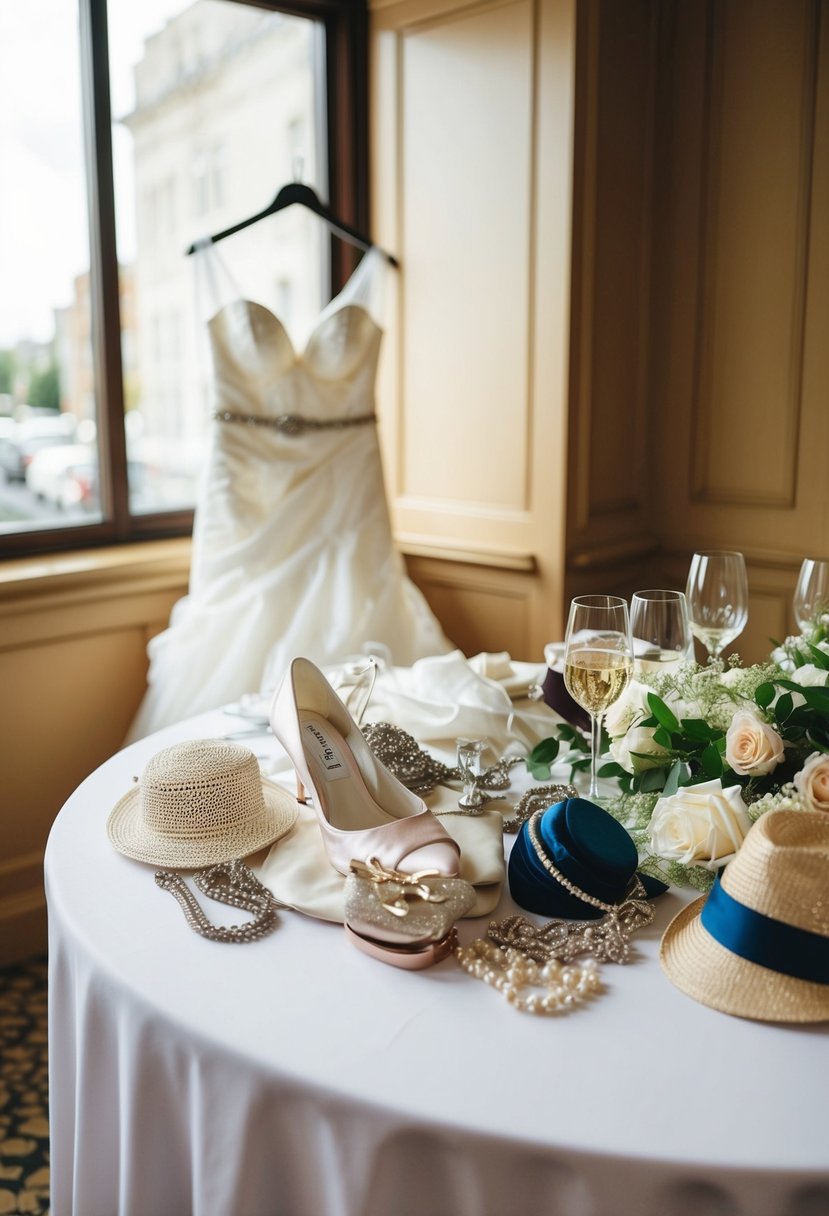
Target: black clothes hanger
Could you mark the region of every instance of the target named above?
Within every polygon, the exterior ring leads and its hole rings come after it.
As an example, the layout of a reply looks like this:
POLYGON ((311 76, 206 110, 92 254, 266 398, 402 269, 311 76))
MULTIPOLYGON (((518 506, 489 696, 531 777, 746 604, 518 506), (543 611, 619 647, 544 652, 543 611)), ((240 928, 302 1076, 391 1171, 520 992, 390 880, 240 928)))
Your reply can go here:
MULTIPOLYGON (((214 244, 292 205, 297 204, 304 206, 322 218, 335 233, 343 239, 360 248, 367 250, 375 247, 371 240, 335 215, 310 186, 300 182, 295 181, 283 186, 269 206, 256 214, 210 237, 210 243, 214 244)), ((381 249, 380 251, 392 266, 399 267, 399 262, 393 255, 381 249)), ((198 244, 194 243, 186 251, 189 256, 197 250, 198 244)))

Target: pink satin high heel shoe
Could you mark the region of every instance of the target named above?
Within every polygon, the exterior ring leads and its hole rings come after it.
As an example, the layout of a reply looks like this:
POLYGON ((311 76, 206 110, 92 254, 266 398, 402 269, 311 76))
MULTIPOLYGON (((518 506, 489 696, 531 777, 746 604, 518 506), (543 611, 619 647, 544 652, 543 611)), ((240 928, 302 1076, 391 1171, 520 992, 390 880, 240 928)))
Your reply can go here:
POLYGON ((291 759, 297 775, 297 798, 304 802, 306 791, 313 800, 326 853, 333 868, 346 875, 352 860, 375 860, 389 869, 408 873, 433 869, 446 876, 458 875, 460 848, 419 797, 410 792, 376 759, 351 715, 318 668, 306 658, 295 658, 272 702, 270 720, 274 734, 291 759))

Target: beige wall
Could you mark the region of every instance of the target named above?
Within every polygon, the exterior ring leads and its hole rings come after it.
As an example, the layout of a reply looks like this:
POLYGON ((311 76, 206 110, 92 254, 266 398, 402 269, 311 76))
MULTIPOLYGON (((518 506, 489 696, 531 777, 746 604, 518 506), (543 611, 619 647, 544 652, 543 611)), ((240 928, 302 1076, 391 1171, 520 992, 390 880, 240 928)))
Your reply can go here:
POLYGON ((119 748, 145 687, 147 639, 167 622, 171 605, 186 588, 190 542, 175 541, 111 551, 7 563, 0 570, 0 738, 0 965, 45 949, 45 912, 42 878, 43 852, 52 822, 66 798, 87 775, 119 748))

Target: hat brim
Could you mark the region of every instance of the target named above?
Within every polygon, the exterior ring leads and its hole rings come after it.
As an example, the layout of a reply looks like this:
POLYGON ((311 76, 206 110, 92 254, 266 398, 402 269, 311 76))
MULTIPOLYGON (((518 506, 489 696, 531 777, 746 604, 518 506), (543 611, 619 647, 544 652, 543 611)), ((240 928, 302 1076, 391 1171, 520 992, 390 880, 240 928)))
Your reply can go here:
POLYGON ((741 958, 715 940, 701 923, 700 914, 708 896, 704 896, 683 908, 671 921, 662 938, 659 958, 664 972, 674 985, 687 995, 707 1006, 732 1015, 761 1021, 803 1023, 829 1020, 829 986, 796 979, 741 958))
POLYGON ((265 810, 263 814, 235 826, 233 830, 213 839, 181 839, 155 831, 147 826, 140 814, 140 789, 137 784, 115 804, 107 820, 107 835, 116 850, 133 859, 157 866, 184 869, 195 869, 247 856, 273 843, 292 829, 298 816, 296 800, 280 787, 262 776, 261 783, 265 810))

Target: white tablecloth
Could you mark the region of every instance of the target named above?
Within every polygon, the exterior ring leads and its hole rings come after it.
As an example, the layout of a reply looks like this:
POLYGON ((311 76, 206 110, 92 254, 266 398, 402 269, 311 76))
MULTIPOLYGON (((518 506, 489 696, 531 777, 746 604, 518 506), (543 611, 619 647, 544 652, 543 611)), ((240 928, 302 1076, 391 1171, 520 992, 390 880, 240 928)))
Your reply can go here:
MULTIPOLYGON (((463 973, 452 958, 423 973, 405 973, 378 963, 349 947, 340 928, 285 911, 274 934, 244 947, 211 943, 190 931, 176 902, 153 883, 152 869, 114 853, 103 829, 111 807, 155 751, 181 738, 221 734, 230 726, 226 716, 213 714, 170 728, 119 753, 86 780, 66 803, 50 835, 46 863, 50 934, 50 1049, 52 1216, 440 1216, 511 1216, 516 1212, 572 1216, 815 1216, 829 1212, 829 1136, 827 1132, 828 1028, 778 1027, 734 1019, 699 1006, 670 986, 656 960, 659 935, 686 895, 674 891, 660 899, 655 924, 639 936, 635 964, 602 967, 605 995, 566 1016, 543 1019, 517 1013, 495 992, 463 973)), ((460 926, 463 939, 481 934, 486 925, 468 920, 460 926)), ((260 754, 278 746, 265 737, 247 741, 260 754)), ((506 896, 498 915, 515 910, 506 896)))

